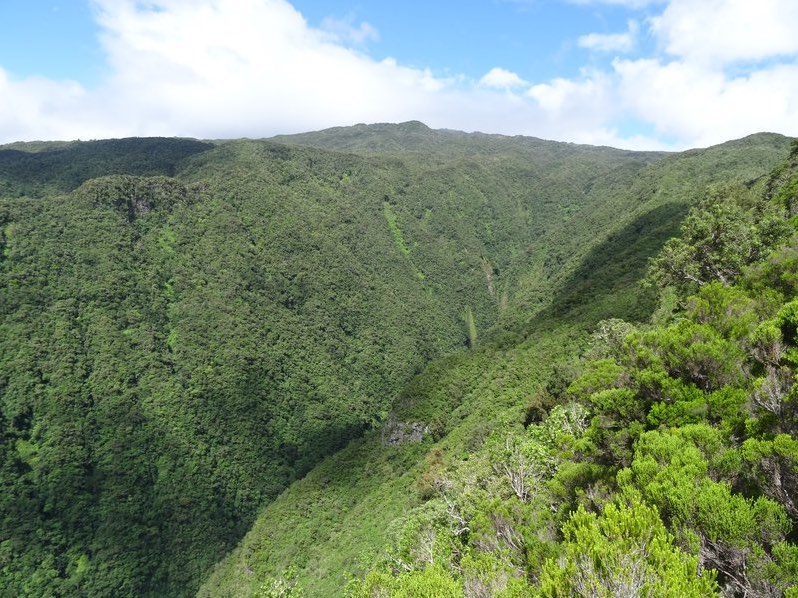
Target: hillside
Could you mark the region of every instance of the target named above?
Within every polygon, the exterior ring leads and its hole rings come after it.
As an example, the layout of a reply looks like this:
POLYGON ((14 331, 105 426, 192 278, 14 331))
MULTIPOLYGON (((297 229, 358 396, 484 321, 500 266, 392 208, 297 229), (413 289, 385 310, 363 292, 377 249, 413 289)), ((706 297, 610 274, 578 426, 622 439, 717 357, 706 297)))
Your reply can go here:
POLYGON ((116 140, 103 140, 91 142, 37 142, 19 143, 0 146, 0 197, 36 197, 72 191, 89 179, 116 174, 125 174, 143 176, 173 176, 184 159, 212 148, 211 144, 190 139, 133 138, 116 140))
POLYGON ((658 253, 666 239, 676 234, 689 205, 697 202, 707 184, 734 180, 753 197, 763 193, 768 181, 768 144, 782 141, 772 136, 757 136, 722 146, 668 157, 641 169, 630 184, 618 192, 627 202, 607 203, 582 212, 582 218, 564 219, 552 237, 561 243, 539 242, 540 252, 568 256, 549 270, 546 263, 530 263, 499 326, 477 350, 435 362, 409 385, 395 403, 389 423, 326 460, 262 511, 253 527, 234 553, 218 566, 200 592, 201 596, 244 596, 295 583, 309 596, 342 595, 350 574, 361 575, 376 563, 392 574, 407 572, 407 586, 389 583, 379 572, 371 591, 381 586, 386 595, 448 595, 447 589, 468 582, 464 562, 475 568, 470 574, 494 579, 495 585, 460 586, 452 595, 496 595, 503 582, 527 568, 535 571, 554 547, 533 539, 537 536, 554 539, 574 493, 586 490, 592 474, 572 469, 567 478, 556 479, 554 503, 527 507, 499 497, 506 489, 495 479, 494 497, 485 497, 468 488, 477 472, 501 463, 506 438, 514 439, 564 398, 566 388, 582 367, 579 357, 589 343, 588 333, 605 317, 647 321, 658 304, 656 291, 641 292, 639 281, 646 273, 647 259, 658 253), (527 527, 531 537, 505 538, 500 522, 527 527), (422 442, 389 442, 410 429, 426 429, 422 442), (583 231, 592 224, 601 235, 566 240, 567 231, 583 231), (751 152, 751 163, 734 165, 734 151, 751 152), (413 570, 427 577, 427 593, 412 581, 413 570), (450 587, 436 566, 441 563, 454 575, 450 587), (608 206, 625 205, 626 214, 601 212, 608 206), (555 504, 559 510, 559 519, 546 515, 555 504), (528 555, 519 561, 512 555, 515 549, 528 555), (506 557, 495 560, 494 550, 506 557))
POLYGON ((0 553, 2 595, 189 595, 251 528, 235 552, 219 566, 202 591, 214 595, 246 595, 293 565, 309 595, 339 595, 348 571, 365 571, 357 559, 384 546, 388 523, 426 504, 422 474, 478 447, 493 429, 516 425, 549 409, 557 384, 563 385, 588 331, 607 316, 645 322, 657 305, 656 292, 637 289, 647 265, 710 183, 736 182, 755 194, 788 152, 789 140, 767 134, 683 154, 638 153, 536 140, 429 130, 419 123, 350 128, 273 140, 204 143, 190 140, 119 140, 0 150, 0 225, 3 331, 0 340, 2 523, 0 553), (423 432, 424 442, 385 446, 384 437, 407 435, 415 423, 423 432))

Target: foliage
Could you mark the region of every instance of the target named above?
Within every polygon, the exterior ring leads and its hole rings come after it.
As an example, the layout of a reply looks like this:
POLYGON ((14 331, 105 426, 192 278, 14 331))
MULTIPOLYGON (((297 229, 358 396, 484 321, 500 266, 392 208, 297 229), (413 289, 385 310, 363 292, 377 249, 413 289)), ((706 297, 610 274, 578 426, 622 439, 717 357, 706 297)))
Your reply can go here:
MULTIPOLYGON (((795 366, 795 325, 789 245, 758 264, 737 290, 708 284, 680 318, 654 330, 645 326, 656 296, 636 290, 649 256, 655 254, 702 186, 730 177, 750 181, 769 171, 787 141, 767 134, 700 152, 668 156, 500 137, 434 132, 413 123, 324 133, 323 138, 362 155, 267 141, 205 143, 180 140, 125 140, 5 150, 0 171, 0 327, 0 595, 187 595, 208 577, 200 595, 339 595, 350 570, 354 595, 524 595, 540 584, 543 563, 564 553, 561 531, 579 505, 597 512, 620 491, 621 472, 647 457, 633 443, 658 429, 706 423, 721 432, 720 440, 689 438, 698 449, 721 445, 707 461, 706 509, 722 498, 768 534, 730 536, 726 525, 690 511, 685 530, 669 529, 680 549, 708 568, 712 561, 695 549, 695 538, 709 538, 745 552, 755 587, 786 588, 793 582, 794 552, 781 506, 794 486, 792 370, 795 366), (237 549, 210 573, 210 568, 249 531, 237 549)), ((623 487, 652 503, 657 494, 642 478, 623 487)), ((681 558, 663 539, 667 558, 681 558)))
POLYGON ((268 579, 263 583, 259 594, 259 598, 302 598, 303 592, 297 582, 295 569, 290 567, 281 574, 281 575, 268 579))
POLYGON ((476 322, 471 307, 467 305, 464 310, 464 319, 467 331, 468 347, 475 348, 477 341, 477 333, 476 322))
MULTIPOLYGON (((367 557, 355 587, 369 579, 385 592, 411 573, 433 567, 468 596, 585 595, 790 595, 798 584, 793 558, 795 471, 793 384, 797 317, 790 297, 788 257, 795 245, 782 232, 763 242, 760 253, 730 279, 706 282, 690 297, 683 288, 678 312, 660 315, 657 326, 633 325, 617 319, 600 322, 582 350, 584 361, 578 366, 562 360, 536 394, 551 393, 559 404, 540 420, 527 418, 528 429, 518 429, 525 412, 507 410, 508 422, 479 436, 480 441, 458 444, 458 426, 427 453, 421 502, 410 517, 394 516, 401 543, 389 542, 383 557, 367 557), (555 379, 571 376, 570 384, 555 379)), ((516 351, 504 345, 503 360, 516 351)), ((424 405, 434 392, 416 397, 424 405)), ((744 208, 758 209, 754 200, 744 208)), ((696 210, 695 219, 708 217, 696 210)))
POLYGON ((132 138, 126 139, 63 143, 28 143, 0 146, 0 197, 42 197, 55 193, 72 191, 88 180, 112 174, 121 174, 145 176, 174 176, 186 159, 193 155, 207 151, 212 148, 212 144, 190 139, 132 138))
POLYGON ((438 565, 432 565, 424 569, 407 571, 398 576, 383 575, 371 572, 361 584, 352 584, 347 595, 353 598, 369 598, 373 596, 389 596, 393 598, 460 598, 463 594, 463 590, 460 584, 442 567, 438 565))
POLYGON ((671 285, 688 292, 711 281, 718 281, 724 284, 732 284, 741 274, 744 267, 760 260, 790 233, 790 229, 784 218, 785 209, 781 204, 765 199, 752 199, 744 186, 710 188, 701 202, 690 211, 681 226, 681 235, 668 241, 660 254, 652 262, 650 277, 658 285, 662 287, 671 285))
POLYGON ((640 502, 633 502, 629 505, 608 503, 599 517, 580 507, 563 527, 565 558, 546 561, 541 579, 539 595, 549 597, 581 596, 585 597, 654 596, 703 597, 717 595, 714 575, 707 573, 699 577, 697 559, 679 550, 666 530, 655 509, 640 502))

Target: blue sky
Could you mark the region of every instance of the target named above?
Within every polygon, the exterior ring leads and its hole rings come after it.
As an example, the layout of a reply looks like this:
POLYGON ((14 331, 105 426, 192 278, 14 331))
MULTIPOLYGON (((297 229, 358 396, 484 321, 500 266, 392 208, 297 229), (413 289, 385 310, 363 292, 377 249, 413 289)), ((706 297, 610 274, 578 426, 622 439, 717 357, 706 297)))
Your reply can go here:
POLYGON ((462 74, 477 79, 497 65, 522 74, 529 79, 545 80, 557 76, 574 76, 588 57, 588 52, 576 45, 577 39, 586 32, 599 31, 613 32, 625 28, 631 11, 619 6, 582 6, 554 1, 518 2, 495 0, 377 3, 349 3, 332 0, 320 1, 306 0, 293 3, 313 25, 323 26, 326 18, 372 23, 379 32, 379 40, 368 44, 369 51, 375 58, 394 57, 404 63, 421 68, 429 67, 438 75, 462 74))
POLYGON ((0 5, 0 142, 40 138, 62 139, 136 135, 182 135, 200 137, 259 137, 354 123, 419 119, 433 126, 637 148, 681 148, 713 144, 761 130, 798 135, 798 21, 798 4, 793 0, 499 0, 377 2, 336 0, 1 0, 0 5))
MULTIPOLYGON (((439 75, 465 75, 477 79, 498 64, 532 79, 543 80, 559 76, 575 76, 581 66, 592 59, 588 50, 576 46, 578 38, 588 32, 612 33, 626 28, 627 19, 647 13, 616 5, 582 5, 543 0, 529 2, 506 0, 371 2, 331 0, 297 0, 292 3, 314 27, 322 28, 334 20, 354 27, 365 21, 375 27, 377 38, 349 44, 379 59, 390 57, 410 66, 429 68, 439 75)), ((98 37, 102 30, 95 21, 91 3, 80 0, 4 0, 0 5, 0 64, 16 76, 40 75, 55 78, 71 78, 88 85, 98 84, 104 69, 104 56, 98 37)))
POLYGON ((90 5, 79 0, 3 0, 0 4, 0 66, 18 77, 36 75, 57 78, 73 78, 90 83, 97 82, 103 62, 103 54, 97 39, 99 29, 93 19, 90 5))

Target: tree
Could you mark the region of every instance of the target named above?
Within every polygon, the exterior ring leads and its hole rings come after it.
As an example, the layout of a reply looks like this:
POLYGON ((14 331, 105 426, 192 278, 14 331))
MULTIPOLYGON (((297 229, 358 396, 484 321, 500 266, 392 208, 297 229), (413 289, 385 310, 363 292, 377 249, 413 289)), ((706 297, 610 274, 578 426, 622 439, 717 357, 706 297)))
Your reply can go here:
POLYGON ((441 565, 434 564, 422 569, 407 571, 397 576, 393 576, 388 573, 373 571, 362 581, 354 580, 349 585, 347 594, 348 598, 368 598, 384 596, 394 598, 462 598, 463 594, 462 583, 452 577, 441 565))
MULTIPOLYGON (((634 459, 630 467, 618 473, 618 483, 627 495, 640 497, 657 508, 668 525, 679 537, 681 544, 688 545, 697 553, 701 566, 719 571, 723 588, 733 594, 748 595, 769 595, 774 586, 773 573, 777 568, 769 554, 774 546, 782 541, 792 525, 783 506, 766 497, 748 498, 733 492, 729 483, 714 481, 711 476, 721 470, 741 467, 733 449, 724 448, 719 431, 705 424, 686 426, 669 432, 653 431, 642 434, 636 445, 634 459)), ((766 452, 768 447, 747 446, 747 459, 757 461, 757 455, 766 452)))
POLYGON ((760 200, 750 206, 750 199, 738 188, 727 186, 710 188, 699 205, 690 210, 681 227, 681 235, 668 241, 658 256, 652 260, 648 280, 660 287, 674 286, 685 294, 714 280, 726 285, 733 283, 740 275, 744 266, 757 262, 781 241, 787 238, 790 228, 784 217, 784 211, 782 207, 760 200))
POLYGON ((697 559, 674 546, 672 537, 666 530, 656 509, 638 500, 633 500, 629 503, 607 504, 600 516, 586 511, 580 506, 563 527, 565 542, 564 554, 558 559, 549 559, 544 566, 540 586, 540 597, 564 598, 574 596, 597 598, 663 597, 705 597, 718 595, 714 575, 706 571, 699 575, 697 559))

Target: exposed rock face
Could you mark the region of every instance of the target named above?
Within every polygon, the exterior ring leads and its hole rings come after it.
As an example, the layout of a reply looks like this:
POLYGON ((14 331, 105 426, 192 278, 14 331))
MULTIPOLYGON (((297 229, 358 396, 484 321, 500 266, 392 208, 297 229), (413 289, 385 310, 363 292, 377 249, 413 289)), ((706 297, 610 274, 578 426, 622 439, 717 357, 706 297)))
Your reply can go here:
POLYGON ((429 426, 421 422, 399 422, 392 413, 382 430, 382 441, 384 445, 391 446, 395 446, 410 443, 421 442, 425 434, 429 434, 429 426))

